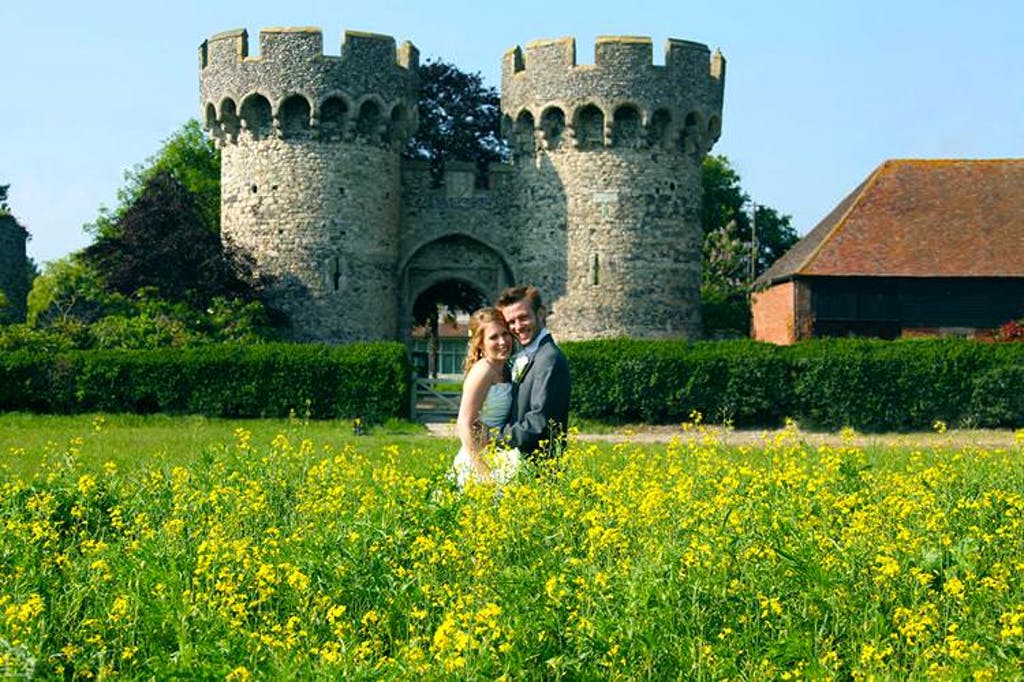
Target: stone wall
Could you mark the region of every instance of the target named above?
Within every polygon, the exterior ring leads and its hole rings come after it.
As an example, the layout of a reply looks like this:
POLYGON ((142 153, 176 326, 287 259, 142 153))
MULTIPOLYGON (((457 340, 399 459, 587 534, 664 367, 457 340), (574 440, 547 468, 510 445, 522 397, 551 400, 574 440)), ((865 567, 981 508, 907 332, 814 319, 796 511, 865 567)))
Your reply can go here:
POLYGON ((427 162, 404 160, 402 164, 402 205, 398 273, 401 285, 401 319, 409 319, 412 304, 427 289, 443 280, 457 280, 477 289, 485 299, 493 301, 501 290, 516 281, 519 259, 520 241, 510 222, 510 190, 514 179, 508 166, 498 164, 492 168, 484 188, 477 185, 475 164, 460 162, 448 162, 442 184, 435 186, 427 162))
POLYGON ((398 154, 366 143, 340 145, 313 141, 300 142, 270 139, 259 141, 242 140, 222 149, 222 230, 225 241, 252 255, 257 270, 273 280, 268 292, 271 303, 288 314, 297 339, 321 341, 346 341, 397 336, 397 262, 400 191, 398 154))
POLYGON ((27 233, 11 215, 0 215, 0 290, 6 299, 6 305, 0 308, 0 323, 16 323, 25 321, 28 286, 26 278, 27 259, 26 250, 27 233))
POLYGON ((205 124, 222 151, 222 233, 225 241, 251 256, 258 273, 269 277, 268 300, 288 316, 294 339, 331 342, 392 338, 399 334, 397 271, 401 192, 399 154, 415 125, 418 53, 408 42, 398 49, 390 36, 347 31, 340 56, 323 55, 322 35, 318 29, 266 29, 260 33, 261 55, 250 58, 246 31, 220 33, 200 46, 201 95, 205 124))
POLYGON ((549 154, 567 198, 566 214, 566 295, 552 302, 556 312, 551 324, 559 339, 579 339, 610 337, 656 338, 663 337, 697 337, 700 332, 700 260, 699 169, 682 156, 642 150, 602 150, 580 151, 570 149, 549 154))

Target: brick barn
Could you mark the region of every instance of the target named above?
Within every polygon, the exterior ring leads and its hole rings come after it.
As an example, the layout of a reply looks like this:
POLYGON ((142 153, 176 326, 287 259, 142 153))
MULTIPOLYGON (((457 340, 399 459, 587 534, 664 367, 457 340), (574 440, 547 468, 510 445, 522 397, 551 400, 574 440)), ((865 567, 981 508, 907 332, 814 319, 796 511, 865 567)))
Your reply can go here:
POLYGON ((752 303, 752 334, 755 339, 783 344, 816 337, 857 336, 890 339, 917 336, 953 335, 983 337, 1008 320, 1024 317, 1024 159, 988 160, 889 160, 876 169, 812 230, 757 280, 752 303))

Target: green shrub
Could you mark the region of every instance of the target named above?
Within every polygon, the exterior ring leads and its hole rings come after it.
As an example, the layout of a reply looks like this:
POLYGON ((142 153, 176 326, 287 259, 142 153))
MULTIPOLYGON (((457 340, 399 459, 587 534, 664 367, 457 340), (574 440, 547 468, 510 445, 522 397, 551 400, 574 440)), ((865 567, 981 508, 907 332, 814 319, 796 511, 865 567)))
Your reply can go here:
POLYGON ((871 432, 927 428, 937 419, 952 424, 971 420, 967 407, 975 376, 1005 362, 1013 353, 1013 347, 958 339, 896 341, 823 339, 803 343, 784 349, 792 369, 793 415, 808 426, 835 429, 846 425, 871 432))
POLYGON ((980 426, 1020 428, 1024 427, 1024 365, 1017 364, 993 368, 981 374, 974 380, 970 404, 970 413, 980 426))
POLYGON ((1013 391, 1012 374, 997 373, 984 380, 977 378, 1004 366, 1024 363, 1024 344, 992 344, 960 339, 889 341, 846 339, 821 339, 782 348, 750 341, 706 342, 610 340, 567 343, 563 346, 570 363, 573 380, 572 413, 581 418, 617 422, 671 423, 689 420, 698 411, 706 421, 744 426, 777 426, 790 416, 809 428, 837 429, 847 425, 865 431, 893 431, 928 428, 938 419, 950 424, 1015 425, 1017 398, 1013 391))
MULTIPOLYGON (((841 339, 808 341, 786 348, 744 340, 717 342, 649 341, 619 339, 564 343, 573 379, 572 412, 576 418, 609 422, 678 423, 691 420, 696 412, 710 423, 773 427, 792 417, 806 427, 833 429, 848 426, 864 431, 893 431, 930 428, 935 421, 1002 427, 1024 425, 1023 390, 1024 344, 994 344, 965 340, 879 341, 841 339)), ((407 415, 410 368, 403 344, 382 342, 332 346, 309 344, 210 345, 179 349, 34 352, 27 350, 0 353, 0 410, 63 413, 96 411, 145 413, 156 412, 231 417, 280 417, 293 413, 319 418, 361 418, 366 424, 407 415)))
POLYGON ((710 420, 747 425, 775 425, 786 416, 788 400, 783 390, 787 384, 788 372, 784 361, 774 347, 745 340, 723 342, 643 341, 621 339, 568 343, 563 346, 570 363, 573 383, 572 411, 581 418, 656 423, 688 421, 695 411, 710 420))
POLYGON ((335 346, 284 343, 255 345, 214 345, 183 349, 75 351, 45 356, 24 351, 0 354, 0 409, 55 413, 68 413, 93 411, 146 413, 153 412, 184 413, 228 417, 283 417, 293 413, 319 418, 361 418, 367 422, 378 422, 392 417, 405 416, 408 405, 408 362, 404 346, 397 343, 370 343, 335 346))

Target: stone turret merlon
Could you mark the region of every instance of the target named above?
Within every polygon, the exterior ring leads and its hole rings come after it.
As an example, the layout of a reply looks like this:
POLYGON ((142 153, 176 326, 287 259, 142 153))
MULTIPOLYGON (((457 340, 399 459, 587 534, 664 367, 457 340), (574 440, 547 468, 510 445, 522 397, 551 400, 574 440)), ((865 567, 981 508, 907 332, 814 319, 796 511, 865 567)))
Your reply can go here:
POLYGON ((543 132, 545 111, 555 108, 559 109, 571 136, 576 112, 583 106, 598 106, 609 128, 605 135, 605 144, 612 144, 611 123, 622 106, 639 109, 640 121, 648 132, 648 143, 656 140, 663 144, 681 144, 700 154, 706 153, 720 136, 726 61, 717 50, 713 56, 705 44, 671 38, 666 42, 664 65, 654 65, 651 39, 645 37, 607 36, 596 39, 594 64, 577 64, 575 39, 571 38, 538 40, 508 51, 504 56, 502 74, 502 102, 507 133, 521 132, 532 123, 543 132))
POLYGON ((205 126, 220 143, 233 142, 244 129, 255 137, 314 133, 323 119, 329 124, 322 134, 355 137, 358 133, 375 137, 380 132, 385 143, 399 145, 415 130, 415 104, 417 100, 419 51, 408 41, 397 47, 392 36, 346 30, 339 57, 323 53, 323 33, 317 28, 271 28, 260 30, 260 56, 250 56, 248 34, 245 30, 224 31, 203 42, 199 49, 201 103, 205 126), (360 117, 380 122, 366 125, 360 130, 360 117), (364 106, 373 111, 361 111, 364 106))

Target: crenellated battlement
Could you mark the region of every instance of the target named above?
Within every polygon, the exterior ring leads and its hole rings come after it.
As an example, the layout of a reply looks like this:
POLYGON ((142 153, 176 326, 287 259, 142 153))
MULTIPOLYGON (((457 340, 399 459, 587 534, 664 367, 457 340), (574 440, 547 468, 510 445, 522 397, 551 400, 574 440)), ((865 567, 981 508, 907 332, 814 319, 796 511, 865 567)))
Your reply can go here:
POLYGON ((516 130, 516 151, 530 151, 530 127, 535 130, 538 148, 553 149, 570 140, 576 148, 615 145, 615 118, 636 117, 643 129, 638 139, 629 139, 629 146, 660 144, 705 153, 719 136, 725 71, 724 58, 701 43, 676 39, 666 40, 663 64, 654 64, 652 39, 638 36, 603 36, 596 39, 594 64, 577 64, 574 38, 539 40, 508 51, 504 56, 502 74, 502 104, 508 131, 516 130))
POLYGON ((250 56, 248 32, 243 29, 218 33, 202 43, 199 49, 201 102, 205 126, 220 143, 234 143, 242 136, 258 139, 269 137, 318 137, 324 139, 362 140, 398 149, 415 129, 415 107, 417 98, 419 53, 408 41, 397 47, 392 36, 346 30, 339 55, 324 55, 322 30, 314 27, 264 28, 259 35, 260 55, 250 56))
POLYGON ((672 76, 687 76, 696 72, 717 77, 716 69, 710 68, 710 49, 703 43, 670 38, 665 43, 663 64, 655 64, 653 58, 653 42, 648 36, 599 36, 595 42, 595 64, 578 64, 576 57, 576 40, 571 37, 535 40, 527 43, 525 47, 516 46, 505 53, 503 64, 503 78, 519 75, 523 72, 532 70, 534 77, 557 77, 557 71, 577 69, 588 71, 608 69, 618 72, 633 70, 640 73, 647 69, 662 70, 672 76))
POLYGON ((260 30, 260 56, 249 57, 249 43, 247 29, 238 29, 219 33, 204 41, 199 48, 201 69, 222 67, 247 62, 267 62, 312 59, 352 61, 375 68, 388 69, 395 66, 414 71, 418 66, 418 51, 408 42, 403 43, 398 50, 393 36, 359 31, 345 31, 340 55, 325 55, 323 45, 323 33, 318 27, 269 27, 260 30))
POLYGON ((602 36, 597 38, 595 45, 595 67, 599 69, 620 68, 640 70, 648 66, 653 66, 653 47, 651 39, 647 37, 614 36, 602 36))

